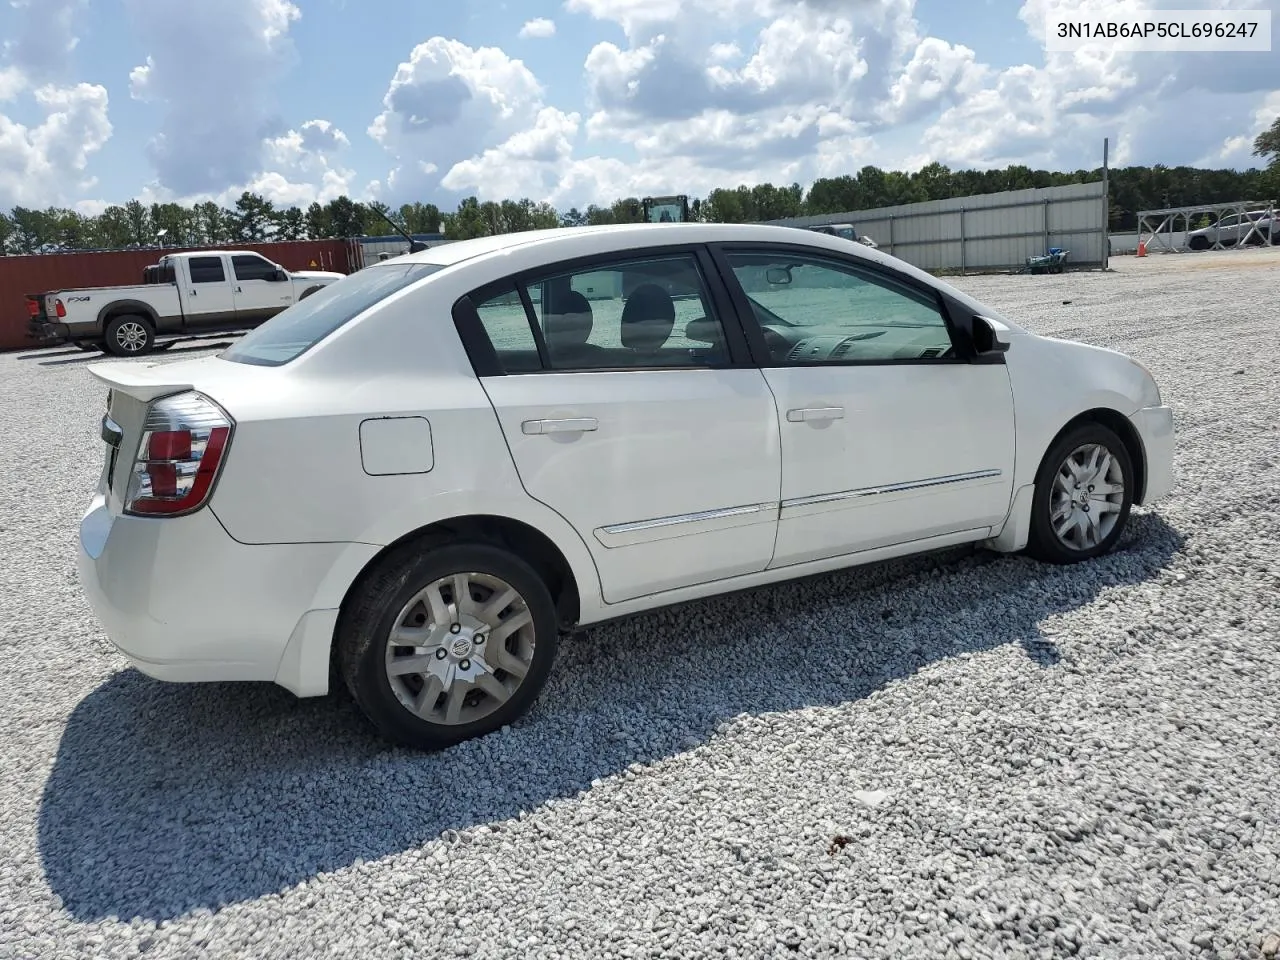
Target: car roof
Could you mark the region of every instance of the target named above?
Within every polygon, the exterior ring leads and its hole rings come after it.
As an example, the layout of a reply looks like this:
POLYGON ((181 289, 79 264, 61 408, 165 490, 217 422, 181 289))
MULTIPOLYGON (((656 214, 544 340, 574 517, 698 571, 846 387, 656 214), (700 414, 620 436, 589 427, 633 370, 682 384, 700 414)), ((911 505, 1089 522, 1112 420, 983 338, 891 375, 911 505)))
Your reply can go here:
POLYGON ((627 247, 633 240, 636 245, 699 243, 739 241, 810 243, 814 232, 790 227, 760 224, 690 223, 641 223, 553 228, 496 235, 446 243, 396 258, 399 263, 417 262, 447 266, 477 257, 529 244, 553 244, 578 240, 591 235, 610 238, 611 246, 627 247))
POLYGON ((270 261, 270 258, 256 251, 250 250, 214 249, 206 250, 182 251, 164 255, 159 259, 172 259, 217 256, 225 254, 232 256, 244 256, 248 255, 257 256, 270 261))

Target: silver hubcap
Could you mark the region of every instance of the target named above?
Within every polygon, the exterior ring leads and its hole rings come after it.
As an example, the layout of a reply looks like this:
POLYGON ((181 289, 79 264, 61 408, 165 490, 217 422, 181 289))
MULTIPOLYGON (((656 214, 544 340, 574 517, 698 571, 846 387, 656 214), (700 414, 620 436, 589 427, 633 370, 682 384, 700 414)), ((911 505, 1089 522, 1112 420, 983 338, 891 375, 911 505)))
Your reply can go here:
POLYGON ((1101 444, 1088 444, 1078 448, 1067 457, 1055 476, 1050 503, 1051 522, 1056 536, 1067 548, 1083 551, 1095 547, 1112 533, 1122 511, 1124 496, 1124 478, 1120 462, 1101 444))
POLYGON ((386 668, 392 691, 407 709, 428 722, 451 726, 478 721, 496 710, 518 690, 531 665, 535 647, 534 624, 526 602, 517 590, 496 576, 478 573, 460 573, 431 582, 402 608, 386 644, 386 668))
POLYGON ((119 345, 126 351, 135 352, 143 348, 147 339, 146 329, 139 323, 131 321, 121 324, 117 330, 116 339, 119 345))

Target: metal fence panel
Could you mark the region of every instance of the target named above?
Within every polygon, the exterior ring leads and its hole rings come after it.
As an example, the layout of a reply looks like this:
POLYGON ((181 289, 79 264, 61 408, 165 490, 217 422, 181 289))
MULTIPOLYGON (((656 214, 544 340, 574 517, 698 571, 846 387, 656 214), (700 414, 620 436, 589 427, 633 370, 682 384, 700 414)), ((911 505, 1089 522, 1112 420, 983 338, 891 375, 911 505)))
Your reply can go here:
POLYGON ((1101 267, 1106 254, 1106 200, 1102 181, 1089 183, 1011 191, 834 214, 776 220, 769 223, 801 228, 851 222, 859 233, 870 237, 886 252, 925 270, 1000 270, 1022 268, 1028 257, 1042 255, 1055 246, 1069 251, 1068 265, 1101 267))

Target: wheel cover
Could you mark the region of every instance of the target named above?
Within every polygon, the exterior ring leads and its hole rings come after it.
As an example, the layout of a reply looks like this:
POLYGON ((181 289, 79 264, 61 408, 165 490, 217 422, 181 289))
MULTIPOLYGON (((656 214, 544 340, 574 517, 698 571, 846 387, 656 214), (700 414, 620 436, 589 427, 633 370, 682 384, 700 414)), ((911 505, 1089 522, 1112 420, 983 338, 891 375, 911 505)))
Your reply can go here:
POLYGON ((1049 507, 1051 525, 1058 540, 1067 548, 1076 551, 1090 550, 1105 540, 1114 530, 1123 508, 1125 492, 1123 470, 1119 461, 1104 445, 1094 443, 1080 446, 1070 454, 1060 466, 1054 478, 1049 507))
POLYGON ((531 666, 535 648, 535 628, 527 602, 515 588, 496 576, 469 571, 438 579, 416 594, 400 611, 386 640, 385 666, 391 688, 402 705, 419 718, 433 724, 455 726, 483 719, 505 704, 521 686, 531 666))
POLYGON ((116 331, 115 337, 116 341, 123 350, 130 352, 136 352, 144 348, 148 339, 146 329, 139 323, 135 321, 130 321, 120 324, 116 331))

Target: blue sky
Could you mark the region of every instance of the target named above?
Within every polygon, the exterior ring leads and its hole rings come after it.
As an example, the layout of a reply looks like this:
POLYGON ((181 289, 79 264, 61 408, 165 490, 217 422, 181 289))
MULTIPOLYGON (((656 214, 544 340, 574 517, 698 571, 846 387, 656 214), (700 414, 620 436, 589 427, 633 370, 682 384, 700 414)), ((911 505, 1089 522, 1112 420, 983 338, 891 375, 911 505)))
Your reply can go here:
MULTIPOLYGON (((524 195, 565 208, 637 193, 704 193, 714 186, 765 181, 807 183, 869 164, 909 170, 936 159, 955 167, 1027 165, 1063 169, 1097 165, 1104 135, 1112 140, 1114 162, 1250 166, 1251 138, 1280 112, 1279 54, 1045 54, 1039 32, 1047 8, 1087 12, 1190 6, 1185 0, 515 0, 378 0, 0 0, 0 205, 74 205, 88 212, 131 198, 229 201, 246 188, 300 206, 344 193, 360 199, 433 201, 448 207, 470 193, 487 200, 524 195)), ((1196 0, 1199 6, 1275 9, 1280 0, 1196 0)))

